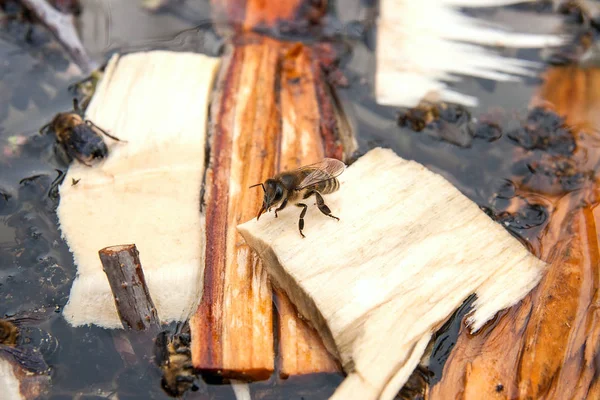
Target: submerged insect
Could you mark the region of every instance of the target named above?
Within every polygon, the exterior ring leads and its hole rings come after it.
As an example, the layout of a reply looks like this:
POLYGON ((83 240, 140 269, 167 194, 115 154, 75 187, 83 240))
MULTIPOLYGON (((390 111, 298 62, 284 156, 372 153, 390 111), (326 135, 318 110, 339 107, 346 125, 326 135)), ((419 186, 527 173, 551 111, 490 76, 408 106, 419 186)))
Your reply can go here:
POLYGON ((264 193, 263 204, 257 215, 257 221, 261 214, 279 205, 275 210, 275 217, 277 217, 277 212, 282 210, 290 203, 302 208, 298 225, 301 236, 305 237, 302 231, 304 227, 304 219, 308 206, 303 201, 314 195, 319 209, 324 214, 336 220, 340 219, 331 214, 329 207, 325 203, 322 195, 330 194, 338 190, 340 185, 337 178, 345 169, 345 164, 337 159, 325 158, 320 162, 299 168, 295 170, 280 173, 262 183, 256 184, 249 187, 262 186, 264 193))
POLYGON ((0 319, 0 344, 8 346, 15 346, 19 335, 19 331, 16 325, 12 322, 7 319, 0 319))
POLYGON ((61 146, 67 157, 69 162, 74 158, 85 165, 90 166, 93 160, 104 158, 108 155, 108 149, 102 137, 99 132, 117 141, 121 140, 109 134, 97 126, 92 122, 83 118, 83 113, 79 106, 77 99, 73 99, 74 110, 71 112, 60 113, 55 116, 52 121, 40 129, 40 133, 43 134, 49 131, 54 132, 57 141, 61 146))
POLYGON ((15 318, 11 319, 7 318, 5 319, 0 319, 0 358, 4 358, 8 357, 25 369, 32 372, 39 373, 47 371, 48 367, 39 349, 35 347, 25 347, 20 345, 20 330, 18 325, 29 318, 15 318))
POLYGON ((163 372, 163 376, 161 382, 162 388, 170 395, 176 397, 182 396, 188 390, 196 391, 199 389, 191 360, 191 336, 187 331, 190 326, 186 324, 185 333, 180 333, 172 334, 168 331, 164 331, 158 334, 155 341, 154 353, 156 362, 163 372))

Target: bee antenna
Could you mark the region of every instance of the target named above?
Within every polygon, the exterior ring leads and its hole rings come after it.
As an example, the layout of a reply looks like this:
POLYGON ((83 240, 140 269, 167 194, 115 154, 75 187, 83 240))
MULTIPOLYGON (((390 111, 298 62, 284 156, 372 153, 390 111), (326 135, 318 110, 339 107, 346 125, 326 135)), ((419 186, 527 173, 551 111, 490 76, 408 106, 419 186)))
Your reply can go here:
POLYGON ((265 190, 263 183, 257 183, 259 184, 255 184, 249 187, 250 188, 252 188, 260 185, 262 188, 264 192, 265 190))

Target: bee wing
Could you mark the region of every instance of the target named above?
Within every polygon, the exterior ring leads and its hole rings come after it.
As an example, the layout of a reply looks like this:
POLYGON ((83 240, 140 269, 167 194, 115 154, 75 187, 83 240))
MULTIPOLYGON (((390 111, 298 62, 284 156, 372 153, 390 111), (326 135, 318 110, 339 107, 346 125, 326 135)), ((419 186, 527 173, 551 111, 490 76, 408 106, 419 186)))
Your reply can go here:
POLYGON ((321 161, 298 169, 298 171, 310 171, 298 186, 297 190, 299 190, 336 177, 340 175, 345 169, 345 164, 339 160, 330 158, 326 158, 321 161))
POLYGON ((47 370, 48 366, 39 351, 34 348, 22 348, 3 345, 0 345, 0 352, 11 358, 23 368, 29 371, 37 373, 41 373, 47 370))

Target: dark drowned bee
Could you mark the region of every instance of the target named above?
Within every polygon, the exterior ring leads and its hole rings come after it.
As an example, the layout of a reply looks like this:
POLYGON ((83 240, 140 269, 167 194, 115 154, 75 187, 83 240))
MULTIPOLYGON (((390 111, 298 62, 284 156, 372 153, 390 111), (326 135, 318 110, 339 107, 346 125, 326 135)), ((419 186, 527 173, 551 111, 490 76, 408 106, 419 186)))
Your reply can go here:
POLYGON ((190 334, 187 332, 190 326, 186 324, 186 332, 173 334, 167 331, 160 332, 156 338, 154 351, 155 361, 162 371, 163 375, 161 382, 162 388, 170 395, 176 397, 180 397, 188 390, 197 391, 199 388, 191 359, 191 352, 190 348, 191 340, 190 334))
POLYGON ((83 113, 79 106, 77 99, 73 99, 74 110, 71 112, 66 112, 57 114, 50 123, 40 129, 40 133, 43 134, 49 131, 54 132, 57 141, 66 155, 69 162, 74 158, 86 165, 91 167, 93 160, 105 158, 108 154, 108 149, 102 137, 99 132, 117 141, 121 140, 109 134, 97 126, 92 122, 83 118, 83 113))
POLYGON ((0 358, 7 359, 17 364, 21 367, 30 372, 37 373, 44 373, 48 371, 48 366, 39 350, 34 347, 26 347, 21 345, 20 340, 20 335, 19 324, 28 318, 20 319, 14 319, 7 318, 5 319, 0 319, 0 358))
POLYGON ((263 204, 257 215, 257 221, 261 214, 279 205, 275 210, 275 216, 290 203, 302 208, 298 225, 301 236, 305 237, 302 231, 304 227, 304 219, 308 206, 303 201, 314 195, 319 209, 323 214, 337 220, 340 219, 332 215, 322 196, 337 191, 340 185, 337 178, 345 169, 345 164, 337 159, 325 158, 320 162, 299 168, 295 170, 280 173, 262 183, 256 184, 249 187, 262 186, 264 193, 263 204))

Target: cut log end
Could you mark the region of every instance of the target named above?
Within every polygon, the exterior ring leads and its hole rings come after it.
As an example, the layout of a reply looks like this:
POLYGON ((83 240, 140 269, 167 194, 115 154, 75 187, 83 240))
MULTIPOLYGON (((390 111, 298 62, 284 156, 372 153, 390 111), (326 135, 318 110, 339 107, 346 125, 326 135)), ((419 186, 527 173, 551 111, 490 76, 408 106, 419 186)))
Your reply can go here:
POLYGON ((133 250, 137 251, 135 244, 125 244, 123 245, 118 245, 106 247, 100 250, 99 253, 101 257, 103 254, 108 256, 112 256, 116 253, 123 252, 130 252, 133 250))

